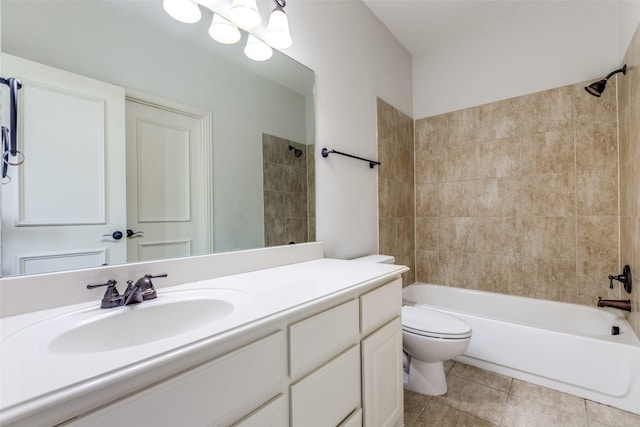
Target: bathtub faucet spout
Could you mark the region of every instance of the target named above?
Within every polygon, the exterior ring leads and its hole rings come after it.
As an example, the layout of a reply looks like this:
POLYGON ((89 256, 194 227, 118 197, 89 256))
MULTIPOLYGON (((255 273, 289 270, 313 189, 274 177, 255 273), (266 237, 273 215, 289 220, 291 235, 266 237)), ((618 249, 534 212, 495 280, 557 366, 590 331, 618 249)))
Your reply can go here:
POLYGON ((631 300, 609 300, 598 297, 598 301, 597 306, 600 307, 610 307, 619 309, 627 311, 631 311, 631 300))

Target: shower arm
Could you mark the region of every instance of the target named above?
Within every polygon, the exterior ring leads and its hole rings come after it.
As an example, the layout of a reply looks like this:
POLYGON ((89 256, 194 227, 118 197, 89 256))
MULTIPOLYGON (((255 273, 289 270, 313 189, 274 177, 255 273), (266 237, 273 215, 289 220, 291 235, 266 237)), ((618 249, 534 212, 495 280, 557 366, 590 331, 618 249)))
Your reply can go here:
POLYGON ((604 80, 608 80, 610 78, 614 75, 621 72, 624 74, 622 75, 626 75, 626 63, 623 67, 608 74, 604 79, 604 80))

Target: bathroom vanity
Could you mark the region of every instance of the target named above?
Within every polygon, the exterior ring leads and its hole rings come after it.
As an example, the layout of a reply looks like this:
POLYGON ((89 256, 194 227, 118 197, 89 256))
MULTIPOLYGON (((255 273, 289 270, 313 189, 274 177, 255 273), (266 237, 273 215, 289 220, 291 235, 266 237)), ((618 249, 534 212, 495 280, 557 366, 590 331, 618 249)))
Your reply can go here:
MULTIPOLYGON (((158 299, 134 305, 101 310, 99 299, 3 317, 0 325, 2 332, 2 376, 0 425, 31 426, 67 425, 72 426, 153 425, 210 426, 401 426, 403 421, 401 334, 401 275, 407 267, 319 258, 315 248, 310 256, 289 264, 158 287, 158 299)), ((86 284, 77 283, 79 291, 86 284)))

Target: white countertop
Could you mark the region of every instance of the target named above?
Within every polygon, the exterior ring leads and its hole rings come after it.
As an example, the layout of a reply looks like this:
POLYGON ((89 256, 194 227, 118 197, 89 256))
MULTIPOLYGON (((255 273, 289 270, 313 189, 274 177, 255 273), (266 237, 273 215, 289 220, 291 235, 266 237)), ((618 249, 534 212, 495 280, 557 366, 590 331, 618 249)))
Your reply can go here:
MULTIPOLYGON (((48 344, 54 336, 60 333, 59 327, 49 327, 57 322, 68 322, 70 316, 96 317, 109 315, 114 310, 136 310, 137 305, 101 310, 98 301, 55 308, 0 319, 0 424, 17 419, 52 405, 80 397, 87 392, 96 390, 123 379, 192 353, 243 332, 249 326, 256 326, 303 305, 335 296, 383 279, 389 279, 407 270, 404 266, 326 259, 318 259, 311 261, 158 289, 158 300, 143 302, 139 306, 162 301, 163 296, 182 291, 211 290, 226 292, 237 308, 226 317, 209 325, 201 326, 190 332, 144 344, 106 351, 78 354, 62 354, 51 351, 48 344)), ((153 328, 153 325, 130 325, 131 328, 153 328)))

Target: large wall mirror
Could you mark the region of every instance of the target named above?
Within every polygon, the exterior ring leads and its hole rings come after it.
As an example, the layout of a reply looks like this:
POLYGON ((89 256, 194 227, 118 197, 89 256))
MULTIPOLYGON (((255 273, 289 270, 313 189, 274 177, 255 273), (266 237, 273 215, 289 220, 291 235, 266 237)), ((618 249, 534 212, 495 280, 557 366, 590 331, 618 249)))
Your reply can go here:
MULTIPOLYGON (((26 162, 9 168, 10 181, 2 186, 2 276, 47 272, 264 247, 315 240, 313 71, 277 51, 265 62, 253 62, 242 53, 247 34, 235 45, 221 45, 207 36, 213 13, 202 6, 203 16, 197 24, 182 24, 166 14, 160 1, 76 0, 4 0, 0 1, 2 76, 21 78, 19 138, 26 162)), ((7 121, 7 91, 3 89, 3 123, 7 121)))

